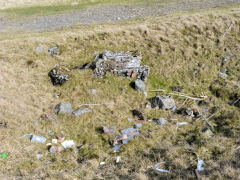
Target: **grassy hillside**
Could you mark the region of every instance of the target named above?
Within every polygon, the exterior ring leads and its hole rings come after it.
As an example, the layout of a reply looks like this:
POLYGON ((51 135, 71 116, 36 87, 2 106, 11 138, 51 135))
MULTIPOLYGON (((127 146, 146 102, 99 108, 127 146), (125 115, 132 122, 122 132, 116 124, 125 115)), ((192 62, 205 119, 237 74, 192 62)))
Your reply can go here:
MULTIPOLYGON (((173 14, 161 17, 148 18, 114 24, 100 24, 89 27, 81 26, 56 32, 41 34, 23 34, 19 37, 15 36, 10 39, 5 36, 0 43, 0 93, 0 116, 2 121, 8 123, 8 128, 1 128, 1 142, 0 149, 7 154, 9 158, 0 160, 0 174, 10 178, 16 177, 26 179, 143 179, 162 178, 193 179, 197 163, 197 155, 205 161, 205 171, 200 174, 205 179, 239 179, 239 160, 239 121, 240 117, 239 104, 231 105, 240 95, 240 66, 239 61, 240 35, 239 30, 240 18, 240 7, 236 6, 208 11, 173 14), (172 93, 172 86, 182 86, 187 94, 209 96, 206 100, 209 105, 197 107, 202 111, 207 107, 209 116, 213 115, 209 122, 212 127, 208 127, 204 119, 194 119, 164 110, 145 108, 146 99, 143 94, 134 90, 128 85, 134 80, 108 74, 102 79, 94 79, 92 70, 76 70, 71 72, 71 80, 62 86, 54 87, 50 82, 48 75, 49 70, 56 64, 80 65, 93 60, 96 55, 105 50, 117 51, 140 50, 143 56, 143 64, 149 65, 151 69, 150 75, 147 82, 148 98, 155 96, 150 90, 160 88, 172 93), (141 129, 141 135, 123 147, 115 154, 109 142, 113 137, 106 136, 99 131, 100 126, 116 126, 117 130, 132 127, 134 123, 129 123, 128 118, 132 118, 131 110, 138 109, 144 112, 149 119, 163 117, 168 120, 168 124, 162 127, 153 122, 147 122, 141 129), (110 105, 92 106, 94 112, 78 117, 59 115, 57 121, 46 121, 34 123, 43 113, 53 113, 54 106, 61 101, 71 102, 75 110, 82 104, 111 103, 110 105), (49 142, 57 135, 63 136, 67 139, 73 139, 76 145, 74 149, 54 155, 48 153, 47 147, 43 144, 30 143, 28 139, 20 139, 21 135, 32 133, 45 136, 49 142), (47 52, 48 48, 56 45, 60 47, 61 55, 52 57, 47 52), (161 168, 170 170, 169 174, 157 173, 150 169, 156 164, 162 162, 161 168), (190 124, 176 129, 176 122, 170 118, 178 118, 179 123, 186 121, 190 124), (227 52, 234 56, 222 67, 221 63, 227 52), (201 131, 207 127, 212 129, 214 135, 209 137, 201 131), (218 76, 222 69, 227 69, 228 77, 218 76), (119 164, 115 163, 117 155, 123 157, 119 164), (44 48, 43 52, 35 52, 38 45, 44 48), (39 160, 35 156, 39 153, 45 154, 43 158, 39 160), (89 93, 89 89, 96 89, 97 93, 93 95, 89 93), (102 161, 107 163, 102 166, 98 165, 102 161), (55 134, 49 134, 47 130, 52 130, 55 134), (56 98, 56 94, 61 94, 60 98, 56 98), (94 144, 93 148, 88 148, 90 144, 94 144)), ((174 96, 177 105, 192 108, 196 107, 196 102, 179 97, 174 96)))

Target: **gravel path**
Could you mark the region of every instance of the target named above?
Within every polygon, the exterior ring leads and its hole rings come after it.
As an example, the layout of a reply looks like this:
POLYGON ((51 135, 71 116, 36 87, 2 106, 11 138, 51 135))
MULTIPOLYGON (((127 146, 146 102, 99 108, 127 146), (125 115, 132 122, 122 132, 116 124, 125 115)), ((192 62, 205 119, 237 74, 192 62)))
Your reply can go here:
POLYGON ((91 8, 63 14, 57 15, 41 16, 12 21, 8 21, 0 17, 0 32, 8 31, 13 30, 23 30, 44 31, 53 30, 60 27, 69 26, 80 24, 89 24, 103 22, 108 22, 119 21, 139 17, 149 16, 156 15, 162 15, 174 12, 193 10, 218 7, 223 5, 236 4, 240 4, 240 0, 178 0, 177 2, 173 2, 165 4, 164 6, 156 4, 155 6, 151 5, 139 6, 127 5, 129 6, 124 5, 108 6, 91 8))

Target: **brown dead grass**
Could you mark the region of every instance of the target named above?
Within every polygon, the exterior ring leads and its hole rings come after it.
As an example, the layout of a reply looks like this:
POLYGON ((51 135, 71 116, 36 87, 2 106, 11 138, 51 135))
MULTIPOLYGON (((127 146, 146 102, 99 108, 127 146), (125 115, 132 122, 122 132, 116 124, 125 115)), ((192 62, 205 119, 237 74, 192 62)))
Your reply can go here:
MULTIPOLYGON (((8 158, 0 161, 0 170, 7 178, 40 179, 152 179, 164 178, 169 179, 195 179, 193 172, 197 162, 196 153, 206 162, 206 171, 201 174, 204 179, 239 179, 239 151, 234 150, 239 144, 239 108, 228 105, 228 100, 214 97, 209 90, 209 85, 217 79, 222 59, 228 51, 235 55, 231 62, 237 65, 229 71, 231 71, 230 81, 238 83, 239 73, 239 24, 240 10, 237 8, 221 9, 210 12, 206 11, 191 13, 176 14, 163 17, 157 17, 117 24, 101 24, 90 27, 82 26, 52 33, 23 35, 13 40, 2 40, 0 52, 0 114, 1 120, 8 123, 8 129, 1 129, 1 141, 0 150, 8 154, 8 158), (210 121, 214 126, 214 138, 205 138, 201 131, 206 125, 202 119, 193 120, 187 117, 160 110, 144 109, 144 105, 147 101, 142 94, 131 89, 129 84, 132 80, 107 74, 104 79, 94 79, 90 70, 72 72, 72 80, 60 87, 53 87, 47 75, 48 71, 56 64, 66 64, 77 65, 92 61, 95 55, 107 49, 114 51, 127 50, 140 50, 143 55, 143 63, 151 66, 151 74, 147 83, 147 90, 158 88, 170 90, 172 86, 181 85, 185 88, 185 93, 196 94, 203 93, 212 97, 208 108, 215 106, 222 107, 210 121), (132 126, 127 119, 132 117, 130 110, 137 108, 145 112, 149 119, 160 117, 164 117, 170 121, 165 127, 160 127, 151 121, 143 125, 140 137, 121 148, 120 152, 113 154, 112 149, 108 142, 113 137, 108 137, 100 133, 97 129, 103 125, 107 126, 114 125, 118 130, 132 126), (61 101, 71 102, 75 110, 82 104, 115 102, 115 105, 93 107, 94 112, 79 117, 65 116, 58 116, 57 122, 45 122, 34 124, 41 114, 53 112, 53 107, 61 101), (21 136, 28 133, 43 135, 50 141, 55 135, 63 135, 67 139, 73 139, 77 146, 84 145, 80 150, 75 149, 54 155, 47 154, 45 145, 33 144, 27 139, 20 139, 21 136), (57 44, 63 53, 58 57, 53 58, 47 53, 47 49, 57 44), (150 170, 157 162, 163 162, 161 168, 170 170, 170 174, 160 174, 150 170), (175 123, 168 119, 176 117, 181 121, 188 121, 191 125, 179 128, 177 132, 175 123), (44 48, 44 53, 36 53, 35 48, 40 45, 44 48), (232 22, 232 28, 223 39, 222 35, 232 22), (119 164, 114 163, 118 154, 123 157, 119 164), (91 95, 88 90, 93 88, 97 90, 97 95, 91 95), (44 157, 40 160, 36 159, 36 153, 43 153, 44 157), (54 97, 57 93, 62 94, 59 100, 54 97), (99 166, 100 161, 105 161, 107 165, 99 166), (53 130, 54 135, 48 134, 47 129, 53 130), (146 130, 151 130, 152 134, 149 138, 146 130), (89 144, 94 144, 94 148, 89 150, 89 144), (194 74, 195 68, 199 72, 194 74)), ((183 99, 175 97, 177 105, 183 104, 183 99)), ((195 106, 192 101, 185 105, 189 107, 195 106)), ((149 97, 156 95, 149 92, 149 97)), ((231 84, 228 88, 235 88, 231 84)), ((233 91, 239 92, 239 88, 233 91)))

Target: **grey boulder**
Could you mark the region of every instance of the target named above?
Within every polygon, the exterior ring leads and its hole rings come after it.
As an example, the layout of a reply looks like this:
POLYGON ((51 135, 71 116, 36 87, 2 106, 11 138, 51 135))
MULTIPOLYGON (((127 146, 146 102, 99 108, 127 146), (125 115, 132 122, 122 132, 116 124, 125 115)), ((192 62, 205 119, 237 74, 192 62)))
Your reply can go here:
POLYGON ((135 89, 140 91, 145 92, 145 84, 144 83, 141 79, 137 79, 135 82, 135 89))
POLYGON ((87 108, 82 108, 84 109, 78 109, 72 112, 75 116, 77 116, 90 112, 92 112, 92 110, 87 108))
POLYGON ((151 103, 152 108, 158 107, 162 109, 171 109, 175 106, 175 102, 173 98, 170 96, 163 95, 161 96, 154 96, 156 97, 152 98, 151 103))
POLYGON ((163 118, 159 118, 154 120, 158 125, 162 126, 166 124, 168 122, 163 118))
POLYGON ((70 103, 66 102, 62 102, 58 104, 55 108, 55 113, 58 114, 69 114, 73 112, 72 105, 70 103))

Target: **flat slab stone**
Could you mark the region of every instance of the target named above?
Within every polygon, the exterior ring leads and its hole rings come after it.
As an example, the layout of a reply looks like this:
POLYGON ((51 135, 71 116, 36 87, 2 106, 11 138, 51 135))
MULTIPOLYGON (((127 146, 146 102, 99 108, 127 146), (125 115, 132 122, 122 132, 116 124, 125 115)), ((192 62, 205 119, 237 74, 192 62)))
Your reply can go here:
POLYGON ((84 109, 78 109, 72 112, 75 116, 77 116, 90 112, 92 112, 92 109, 86 108, 82 108, 84 109))
POLYGON ((73 112, 72 105, 70 103, 66 102, 62 102, 58 104, 55 108, 55 113, 58 114, 69 114, 73 112))
POLYGON ((153 98, 152 99, 151 104, 152 108, 158 107, 162 109, 171 109, 175 106, 175 102, 173 98, 172 97, 172 96, 163 95, 161 96, 156 96, 153 98))

